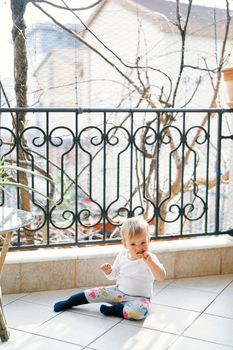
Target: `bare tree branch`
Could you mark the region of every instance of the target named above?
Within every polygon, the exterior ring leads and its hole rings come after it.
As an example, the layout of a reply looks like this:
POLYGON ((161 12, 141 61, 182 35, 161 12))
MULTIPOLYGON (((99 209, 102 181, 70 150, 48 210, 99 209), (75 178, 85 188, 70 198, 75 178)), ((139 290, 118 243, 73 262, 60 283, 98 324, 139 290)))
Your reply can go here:
POLYGON ((40 3, 44 3, 57 8, 62 10, 81 11, 90 9, 96 6, 105 0, 99 0, 92 4, 88 6, 76 8, 69 8, 66 6, 62 6, 55 4, 50 1, 44 0, 28 0, 28 2, 35 3, 35 2, 40 3))
POLYGON ((187 28, 191 11, 192 4, 192 0, 189 0, 188 9, 186 18, 184 28, 182 28, 180 11, 179 8, 179 4, 180 0, 177 0, 176 6, 177 10, 177 15, 178 27, 180 31, 181 39, 181 54, 179 70, 177 81, 175 85, 173 96, 172 105, 173 106, 175 105, 175 101, 176 99, 177 93, 181 79, 182 73, 184 68, 185 48, 186 40, 187 28))
POLYGON ((165 76, 168 80, 170 84, 170 86, 172 86, 172 82, 170 78, 166 73, 161 70, 154 67, 148 66, 139 66, 138 64, 139 60, 137 60, 137 64, 135 65, 131 65, 127 64, 124 60, 105 44, 104 43, 90 28, 86 26, 86 25, 78 15, 71 10, 65 2, 64 0, 62 0, 62 1, 67 8, 68 10, 69 8, 74 15, 80 22, 83 26, 98 42, 118 60, 121 64, 127 68, 139 70, 137 69, 146 69, 150 70, 155 71, 165 76))

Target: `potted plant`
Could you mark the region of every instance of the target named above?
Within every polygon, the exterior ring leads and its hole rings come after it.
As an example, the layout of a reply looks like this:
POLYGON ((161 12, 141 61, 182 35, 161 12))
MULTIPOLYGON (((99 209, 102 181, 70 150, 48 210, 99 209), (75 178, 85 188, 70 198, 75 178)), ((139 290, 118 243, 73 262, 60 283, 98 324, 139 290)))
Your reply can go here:
MULTIPOLYGON (((35 171, 20 167, 15 164, 11 164, 3 157, 0 161, 0 190, 6 193, 11 196, 10 188, 17 188, 20 190, 25 191, 29 193, 34 193, 37 197, 36 202, 43 206, 46 204, 48 200, 53 206, 56 206, 56 202, 52 199, 55 191, 55 182, 50 178, 39 173, 35 171), (17 172, 23 172, 28 175, 29 178, 34 176, 43 181, 49 182, 51 189, 49 197, 44 193, 29 185, 26 185, 19 182, 16 177, 17 172), (40 200, 43 199, 43 202, 40 200)), ((0 205, 4 207, 4 204, 0 205)), ((30 238, 31 240, 31 235, 30 238)))
POLYGON ((230 108, 233 108, 233 66, 231 67, 227 67, 222 69, 223 77, 224 80, 226 85, 226 89, 229 97, 229 99, 227 103, 230 108))
POLYGON ((19 167, 15 165, 3 165, 3 162, 0 162, 0 189, 4 190, 5 192, 5 187, 11 186, 12 187, 18 187, 18 188, 26 191, 30 191, 34 192, 47 199, 51 201, 51 199, 41 192, 31 187, 12 180, 12 176, 10 174, 9 176, 9 171, 22 171, 27 173, 28 174, 32 174, 38 176, 43 179, 47 180, 51 183, 54 183, 54 181, 47 177, 43 175, 36 173, 33 171, 25 169, 26 168, 19 167))

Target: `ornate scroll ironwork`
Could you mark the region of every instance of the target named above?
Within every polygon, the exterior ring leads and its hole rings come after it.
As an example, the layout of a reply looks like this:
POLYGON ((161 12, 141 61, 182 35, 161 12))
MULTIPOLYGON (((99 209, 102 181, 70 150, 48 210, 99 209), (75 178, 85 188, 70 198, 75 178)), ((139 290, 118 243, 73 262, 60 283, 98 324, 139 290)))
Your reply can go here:
MULTIPOLYGON (((10 109, 4 109, 1 114, 0 137, 1 158, 7 163, 14 163, 40 173, 55 181, 55 187, 48 181, 37 180, 33 173, 28 179, 31 186, 52 200, 41 198, 37 193, 31 192, 31 208, 36 214, 37 220, 28 230, 34 237, 34 244, 42 246, 104 242, 110 242, 120 239, 119 228, 127 216, 143 215, 150 223, 152 239, 214 234, 228 231, 229 227, 221 219, 221 213, 225 211, 229 201, 227 184, 221 181, 223 174, 229 172, 230 151, 225 148, 223 157, 222 140, 227 141, 231 147, 231 136, 223 136, 218 130, 228 130, 224 123, 229 125, 232 116, 229 112, 220 110, 107 110, 39 109, 27 110, 28 124, 20 135, 10 123, 10 109), (22 162, 19 158, 19 149, 24 152, 26 161, 22 162)), ((9 194, 1 191, 1 205, 14 205, 21 208, 21 196, 19 190, 8 189, 9 194)), ((17 235, 16 246, 23 245, 17 235)), ((18 173, 10 174, 17 181, 18 173)), ((14 108, 15 118, 19 111, 14 108)))

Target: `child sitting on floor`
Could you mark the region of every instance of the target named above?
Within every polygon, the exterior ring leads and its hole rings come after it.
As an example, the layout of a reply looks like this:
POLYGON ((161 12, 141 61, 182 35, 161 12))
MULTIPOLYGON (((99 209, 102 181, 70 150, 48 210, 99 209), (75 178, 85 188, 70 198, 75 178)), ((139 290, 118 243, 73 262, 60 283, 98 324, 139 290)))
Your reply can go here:
POLYGON ((116 285, 114 286, 92 288, 76 294, 66 300, 58 302, 54 305, 54 312, 66 310, 74 306, 91 303, 107 303, 112 305, 100 305, 100 312, 105 315, 115 315, 126 319, 137 320, 143 319, 147 316, 150 306, 150 299, 153 294, 153 284, 154 280, 163 281, 166 275, 166 271, 156 256, 149 251, 149 244, 150 240, 149 227, 148 223, 141 217, 134 217, 126 220, 122 226, 121 231, 122 240, 124 248, 118 255, 113 265, 105 263, 100 267, 109 280, 116 280, 116 285))

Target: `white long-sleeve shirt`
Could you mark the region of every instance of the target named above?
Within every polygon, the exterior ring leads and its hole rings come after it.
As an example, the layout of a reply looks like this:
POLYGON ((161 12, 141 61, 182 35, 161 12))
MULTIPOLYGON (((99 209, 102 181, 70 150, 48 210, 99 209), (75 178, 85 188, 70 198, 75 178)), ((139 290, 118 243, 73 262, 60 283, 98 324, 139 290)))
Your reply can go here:
MULTIPOLYGON (((118 255, 112 267, 112 271, 108 276, 106 273, 106 277, 110 280, 117 280, 116 284, 120 291, 128 295, 135 296, 140 296, 148 298, 151 298, 153 294, 153 287, 154 277, 150 269, 146 263, 141 259, 132 260, 128 258, 126 249, 123 249, 118 255)), ((158 260, 154 254, 153 259, 160 264, 158 260)))

